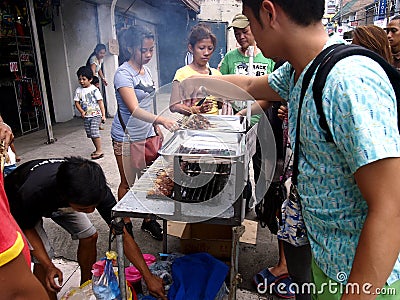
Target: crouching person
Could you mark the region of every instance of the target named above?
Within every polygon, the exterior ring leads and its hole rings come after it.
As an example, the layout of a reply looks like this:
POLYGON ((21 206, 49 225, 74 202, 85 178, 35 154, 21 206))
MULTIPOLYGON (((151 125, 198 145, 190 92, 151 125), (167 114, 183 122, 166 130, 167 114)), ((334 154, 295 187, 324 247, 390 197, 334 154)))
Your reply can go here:
MULTIPOLYGON (((51 219, 71 234, 72 239, 79 239, 79 244, 77 254, 77 258, 81 271, 81 284, 91 278, 91 267, 96 261, 96 251, 97 234, 96 230, 86 215, 96 209, 109 226, 111 222, 111 209, 117 203, 110 189, 107 185, 104 174, 100 166, 94 162, 78 157, 72 157, 63 159, 40 159, 27 162, 21 165, 5 179, 5 189, 9 200, 11 212, 24 233, 30 245, 34 264, 34 273, 46 288, 51 299, 56 299, 56 294, 61 288, 64 274, 52 263, 53 251, 51 245, 43 228, 43 216, 51 219)), ((164 290, 161 279, 151 274, 143 258, 140 249, 131 235, 124 229, 124 247, 127 258, 138 268, 152 293, 157 296, 164 297, 164 290)))

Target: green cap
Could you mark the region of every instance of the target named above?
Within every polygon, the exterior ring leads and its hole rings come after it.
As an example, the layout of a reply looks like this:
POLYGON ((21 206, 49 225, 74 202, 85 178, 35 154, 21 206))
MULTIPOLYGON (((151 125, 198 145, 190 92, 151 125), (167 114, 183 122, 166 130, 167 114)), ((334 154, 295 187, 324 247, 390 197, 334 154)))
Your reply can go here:
POLYGON ((241 14, 238 14, 234 16, 231 23, 228 27, 228 29, 232 28, 233 27, 242 29, 247 27, 248 25, 249 27, 249 21, 247 17, 245 15, 241 14))

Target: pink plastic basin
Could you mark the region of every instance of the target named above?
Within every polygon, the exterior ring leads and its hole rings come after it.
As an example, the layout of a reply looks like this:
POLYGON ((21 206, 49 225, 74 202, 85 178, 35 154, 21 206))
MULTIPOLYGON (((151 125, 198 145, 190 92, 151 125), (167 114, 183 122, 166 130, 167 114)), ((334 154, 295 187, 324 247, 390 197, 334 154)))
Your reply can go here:
POLYGON ((143 254, 144 259, 147 265, 149 265, 155 262, 156 260, 155 256, 151 254, 143 254))
MULTIPOLYGON (((126 280, 131 283, 135 283, 140 281, 142 277, 139 271, 136 267, 132 266, 128 267, 126 267, 125 270, 126 280)), ((143 254, 143 257, 147 265, 149 265, 155 262, 156 260, 155 256, 151 254, 143 254)))
POLYGON ((131 283, 139 282, 140 281, 142 277, 140 273, 137 269, 136 267, 132 266, 125 268, 125 272, 126 280, 131 283))

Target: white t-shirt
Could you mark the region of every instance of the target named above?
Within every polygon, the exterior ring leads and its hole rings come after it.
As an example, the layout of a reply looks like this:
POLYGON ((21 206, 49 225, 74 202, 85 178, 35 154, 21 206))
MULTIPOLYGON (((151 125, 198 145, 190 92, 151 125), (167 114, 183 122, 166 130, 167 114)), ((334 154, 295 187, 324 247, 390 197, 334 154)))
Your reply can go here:
POLYGON ((74 100, 75 101, 79 102, 82 108, 85 112, 85 117, 89 117, 102 116, 99 104, 98 103, 99 100, 102 100, 102 96, 98 88, 92 85, 88 86, 90 87, 85 88, 79 87, 77 88, 75 93, 74 100))
POLYGON ((98 60, 96 56, 94 55, 92 56, 91 56, 89 61, 90 65, 95 64, 96 66, 95 73, 94 75, 98 77, 99 76, 98 73, 101 68, 103 62, 102 58, 101 60, 98 60))

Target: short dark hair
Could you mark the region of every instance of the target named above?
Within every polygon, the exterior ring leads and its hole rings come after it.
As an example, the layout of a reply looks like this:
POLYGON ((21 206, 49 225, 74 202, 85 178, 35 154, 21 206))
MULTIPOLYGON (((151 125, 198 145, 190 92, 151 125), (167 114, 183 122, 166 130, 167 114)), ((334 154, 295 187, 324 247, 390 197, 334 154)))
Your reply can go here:
POLYGON ((91 79, 93 79, 93 72, 91 68, 87 66, 82 66, 77 70, 77 74, 76 72, 78 79, 81 76, 85 77, 90 80, 91 79))
POLYGON ((97 44, 93 52, 94 54, 98 54, 101 50, 106 50, 106 45, 99 43, 101 44, 97 44))
POLYGON ((99 78, 97 76, 93 76, 91 83, 93 85, 100 83, 99 82, 99 78))
POLYGON ((64 199, 69 203, 85 206, 91 206, 96 205, 106 197, 107 193, 107 184, 105 176, 101 167, 97 163, 80 157, 70 157, 65 159, 65 161, 61 163, 56 176, 57 187, 63 199, 64 199))
POLYGON ((193 47, 194 47, 196 43, 204 39, 206 39, 210 38, 213 44, 214 48, 216 47, 217 41, 215 34, 212 33, 211 28, 207 25, 203 23, 196 24, 198 25, 193 26, 189 35, 188 40, 189 44, 193 47))
MULTIPOLYGON (((324 14, 325 4, 325 0, 269 0, 277 5, 281 7, 285 13, 289 16, 292 21, 299 25, 306 26, 310 25, 317 22, 321 21, 324 14)), ((256 19, 260 22, 260 17, 259 13, 263 0, 242 0, 243 5, 251 9, 256 19)))

